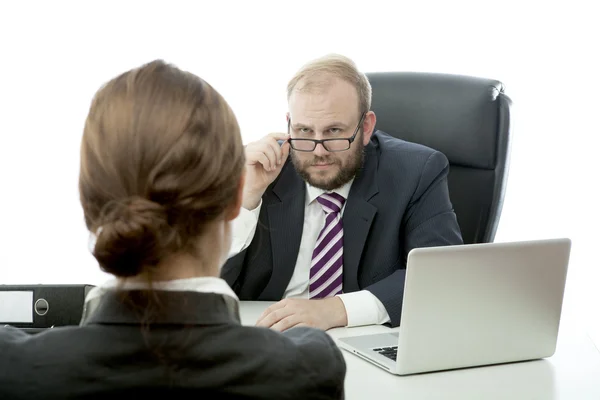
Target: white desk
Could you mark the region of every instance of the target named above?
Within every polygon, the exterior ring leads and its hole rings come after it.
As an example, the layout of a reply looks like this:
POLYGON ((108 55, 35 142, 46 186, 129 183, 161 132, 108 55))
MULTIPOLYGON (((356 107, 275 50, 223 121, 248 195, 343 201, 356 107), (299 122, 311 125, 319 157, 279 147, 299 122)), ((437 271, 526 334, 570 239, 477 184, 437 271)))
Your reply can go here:
MULTIPOLYGON (((563 319, 555 356, 546 359, 526 362, 465 369, 408 376, 395 376, 369 363, 342 349, 347 364, 346 391, 346 399, 370 399, 374 400, 387 399, 461 399, 494 400, 498 399, 581 400, 600 400, 600 354, 588 336, 571 321, 563 319)), ((264 309, 274 303, 264 302, 242 302, 240 307, 242 323, 246 325, 254 325, 257 319, 264 309)), ((369 326, 365 327, 331 329, 328 333, 335 339, 352 335, 386 332, 389 328, 382 326, 369 326)))

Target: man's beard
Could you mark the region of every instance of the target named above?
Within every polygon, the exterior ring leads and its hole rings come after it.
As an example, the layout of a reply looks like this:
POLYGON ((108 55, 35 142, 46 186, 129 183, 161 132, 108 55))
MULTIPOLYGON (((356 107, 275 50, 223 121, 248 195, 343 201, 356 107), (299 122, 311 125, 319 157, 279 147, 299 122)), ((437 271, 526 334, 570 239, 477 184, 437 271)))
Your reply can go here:
POLYGON ((357 146, 354 150, 353 154, 348 158, 346 167, 342 167, 340 160, 333 157, 327 156, 323 157, 315 156, 311 159, 302 163, 297 157, 292 149, 291 159, 296 171, 302 178, 312 186, 323 190, 330 191, 339 188, 354 178, 358 173, 362 167, 364 162, 364 145, 358 137, 356 143, 357 146), (337 174, 331 178, 325 181, 321 179, 312 177, 308 170, 308 168, 316 164, 332 163, 340 167, 337 174))

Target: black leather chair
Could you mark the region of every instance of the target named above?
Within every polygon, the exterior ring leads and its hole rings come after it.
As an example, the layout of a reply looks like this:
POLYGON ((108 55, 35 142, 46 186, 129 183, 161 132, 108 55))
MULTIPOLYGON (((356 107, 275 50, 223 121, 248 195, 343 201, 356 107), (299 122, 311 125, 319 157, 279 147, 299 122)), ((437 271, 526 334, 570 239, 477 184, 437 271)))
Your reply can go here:
POLYGON ((402 72, 379 72, 367 74, 373 90, 372 109, 377 117, 376 128, 401 139, 422 144, 442 152, 448 157, 450 164, 448 181, 451 200, 455 209, 465 244, 493 242, 501 214, 508 174, 511 137, 510 110, 512 101, 504 92, 504 84, 495 80, 466 76, 432 73, 402 72))

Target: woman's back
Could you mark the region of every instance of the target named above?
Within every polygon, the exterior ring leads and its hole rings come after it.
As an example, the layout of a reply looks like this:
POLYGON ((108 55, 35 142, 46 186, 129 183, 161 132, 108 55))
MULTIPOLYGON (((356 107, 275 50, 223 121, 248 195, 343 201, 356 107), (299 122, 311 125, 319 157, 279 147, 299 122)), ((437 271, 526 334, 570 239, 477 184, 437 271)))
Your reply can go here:
MULTIPOLYGON (((235 311, 222 295, 213 293, 156 291, 157 298, 164 306, 163 312, 155 316, 151 324, 140 329, 138 307, 124 307, 118 293, 104 295, 100 306, 81 327, 56 328, 34 335, 29 335, 15 328, 0 330, 0 399, 47 399, 90 398, 129 393, 166 394, 223 395, 227 398, 272 399, 343 399, 344 364, 342 356, 327 333, 309 328, 294 328, 283 334, 264 328, 241 326, 235 311)), ((145 297, 133 291, 129 295, 138 300, 145 297)))

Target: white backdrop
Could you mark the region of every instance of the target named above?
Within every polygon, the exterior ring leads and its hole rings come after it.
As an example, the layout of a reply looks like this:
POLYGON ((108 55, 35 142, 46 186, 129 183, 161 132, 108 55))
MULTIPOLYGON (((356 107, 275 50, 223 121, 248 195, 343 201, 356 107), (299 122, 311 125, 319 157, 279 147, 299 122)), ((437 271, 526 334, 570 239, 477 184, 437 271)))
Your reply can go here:
POLYGON ((597 157, 600 131, 598 121, 598 30, 593 2, 538 3, 522 1, 422 2, 344 1, 198 1, 192 2, 102 1, 2 2, 0 11, 0 283, 102 283, 108 276, 100 272, 90 254, 77 193, 79 143, 89 102, 100 85, 120 72, 159 57, 204 77, 223 94, 237 113, 245 142, 285 128, 285 87, 290 76, 306 61, 333 51, 352 57, 363 71, 411 70, 467 74, 502 80, 513 103, 514 138, 508 191, 496 241, 522 240, 555 237, 571 237, 573 244, 567 291, 567 312, 583 320, 600 347, 600 279, 597 157))

